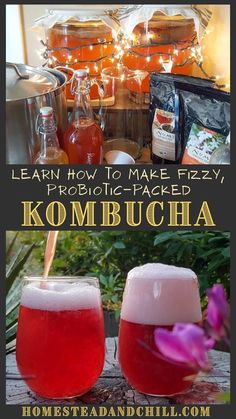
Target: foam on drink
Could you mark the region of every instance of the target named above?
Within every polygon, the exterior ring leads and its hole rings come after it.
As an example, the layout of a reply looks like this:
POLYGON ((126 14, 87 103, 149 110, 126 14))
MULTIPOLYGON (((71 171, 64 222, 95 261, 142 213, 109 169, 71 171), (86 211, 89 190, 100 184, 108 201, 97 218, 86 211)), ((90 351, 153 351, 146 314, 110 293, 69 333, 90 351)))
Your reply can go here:
POLYGON ((128 274, 123 299, 121 314, 122 319, 133 323, 153 325, 172 325, 178 322, 189 322, 198 323, 201 319, 201 311, 199 293, 199 286, 196 274, 190 269, 157 263, 150 263, 133 269, 128 274))
POLYGON ((21 300, 21 305, 28 308, 51 311, 75 310, 97 308, 101 307, 100 290, 94 286, 82 282, 70 283, 65 283, 59 281, 51 282, 51 278, 49 276, 49 282, 45 281, 45 288, 41 288, 40 279, 27 285, 23 288, 21 300))

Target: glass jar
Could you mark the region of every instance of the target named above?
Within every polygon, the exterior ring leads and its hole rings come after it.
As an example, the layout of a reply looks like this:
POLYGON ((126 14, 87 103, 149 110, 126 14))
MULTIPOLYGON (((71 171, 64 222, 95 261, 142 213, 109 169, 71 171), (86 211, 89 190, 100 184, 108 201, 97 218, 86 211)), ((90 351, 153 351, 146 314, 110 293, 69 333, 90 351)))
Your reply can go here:
MULTIPOLYGON (((124 54, 123 63, 129 68, 133 70, 144 70, 149 72, 173 72, 177 74, 192 75, 193 60, 191 48, 197 43, 197 36, 193 19, 188 19, 181 16, 166 16, 159 12, 155 12, 151 20, 146 23, 139 23, 134 29, 132 36, 132 45, 131 50, 124 54)), ((142 89, 146 94, 146 98, 148 98, 150 77, 149 76, 142 82, 142 89)))
MULTIPOLYGON (((47 46, 48 50, 49 66, 53 67, 62 66, 67 66, 75 70, 86 68, 92 77, 99 78, 101 73, 102 69, 112 65, 112 55, 114 51, 112 33, 111 29, 100 20, 79 21, 75 18, 71 19, 64 23, 58 23, 46 31, 47 46)), ((92 99, 98 99, 99 95, 98 90, 96 85, 92 86, 90 95, 92 99)), ((67 98, 73 99, 70 91, 70 87, 68 85, 67 92, 67 98)))

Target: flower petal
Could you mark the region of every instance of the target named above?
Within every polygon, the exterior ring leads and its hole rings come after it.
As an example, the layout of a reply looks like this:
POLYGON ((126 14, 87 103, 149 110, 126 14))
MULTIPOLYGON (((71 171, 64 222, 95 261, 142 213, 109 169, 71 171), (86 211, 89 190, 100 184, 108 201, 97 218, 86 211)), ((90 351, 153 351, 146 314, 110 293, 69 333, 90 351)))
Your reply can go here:
POLYGON ((223 337, 227 334, 225 329, 227 325, 228 327, 229 321, 229 316, 230 314, 229 305, 227 301, 225 292, 223 286, 220 284, 215 284, 208 292, 207 320, 210 327, 211 328, 210 333, 214 338, 218 339, 223 337))
POLYGON ((159 328, 155 330, 155 342, 158 348, 162 354, 173 360, 186 363, 192 364, 193 360, 191 355, 186 348, 185 344, 178 335, 170 331, 159 328))
POLYGON ((172 331, 170 331, 163 329, 157 328, 154 335, 156 344, 161 353, 170 359, 191 365, 198 368, 204 369, 208 368, 209 364, 207 355, 207 351, 213 347, 214 343, 214 339, 207 339, 203 330, 199 326, 192 324, 182 324, 180 323, 175 325, 172 331))

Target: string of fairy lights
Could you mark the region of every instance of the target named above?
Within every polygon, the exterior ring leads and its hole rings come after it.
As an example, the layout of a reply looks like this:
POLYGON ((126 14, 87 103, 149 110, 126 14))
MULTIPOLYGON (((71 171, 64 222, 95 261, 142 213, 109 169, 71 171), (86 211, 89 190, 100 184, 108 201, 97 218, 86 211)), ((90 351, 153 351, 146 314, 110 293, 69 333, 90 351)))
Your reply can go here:
MULTIPOLYGON (((149 65, 158 66, 157 70, 167 72, 171 72, 174 68, 189 65, 196 63, 206 78, 214 80, 219 88, 229 88, 229 85, 225 85, 217 83, 221 78, 219 75, 213 76, 209 75, 205 69, 203 63, 202 48, 195 34, 190 40, 171 43, 156 42, 155 35, 151 32, 146 32, 145 41, 139 44, 135 35, 127 36, 121 32, 117 32, 112 40, 101 39, 97 42, 70 47, 50 47, 48 44, 48 39, 40 41, 44 48, 40 53, 45 60, 44 64, 51 67, 62 66, 74 68, 79 64, 84 64, 84 66, 92 76, 98 75, 101 71, 105 60, 111 65, 122 64, 125 58, 145 60, 146 64, 145 71, 154 71, 148 69, 149 65), (88 59, 88 51, 94 52, 98 52, 95 58, 88 59), (169 48, 165 51, 158 50, 162 47, 169 48), (82 57, 84 52, 86 52, 86 57, 82 57)), ((211 32, 206 29, 204 36, 211 32)))

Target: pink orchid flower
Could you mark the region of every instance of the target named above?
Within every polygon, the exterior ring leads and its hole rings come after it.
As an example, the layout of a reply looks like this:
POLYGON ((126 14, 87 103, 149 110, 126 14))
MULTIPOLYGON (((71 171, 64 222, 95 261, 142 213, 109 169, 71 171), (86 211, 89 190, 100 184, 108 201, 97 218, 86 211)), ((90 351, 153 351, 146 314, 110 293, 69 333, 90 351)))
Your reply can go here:
POLYGON ((227 331, 229 327, 229 318, 230 314, 229 305, 227 301, 225 292, 223 286, 220 284, 216 284, 208 291, 208 295, 207 320, 209 327, 210 325, 210 329, 208 332, 215 340, 220 339, 226 337, 227 331))
POLYGON ((208 339, 205 334, 202 328, 193 324, 188 324, 176 323, 172 331, 160 328, 155 329, 154 335, 156 346, 163 355, 171 360, 190 365, 194 368, 201 370, 205 370, 209 369, 209 361, 206 353, 213 347, 215 342, 214 339, 208 339))

